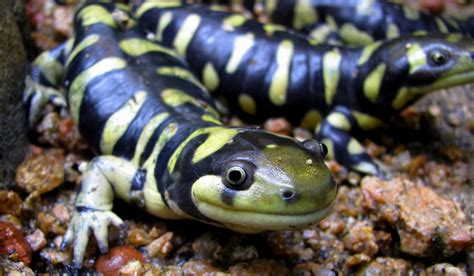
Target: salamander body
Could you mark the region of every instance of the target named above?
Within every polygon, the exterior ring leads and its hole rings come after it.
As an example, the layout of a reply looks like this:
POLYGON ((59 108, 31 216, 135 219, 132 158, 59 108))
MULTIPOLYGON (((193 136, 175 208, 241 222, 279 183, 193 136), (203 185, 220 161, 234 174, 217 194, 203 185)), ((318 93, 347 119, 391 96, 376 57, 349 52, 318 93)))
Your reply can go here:
POLYGON ((474 81, 474 41, 458 34, 421 36, 407 36, 384 42, 375 42, 363 47, 356 48, 328 45, 316 45, 302 36, 277 25, 262 24, 239 15, 202 5, 183 5, 176 2, 163 3, 151 1, 138 6, 135 13, 139 25, 153 34, 157 40, 169 47, 173 47, 186 59, 194 73, 199 77, 215 97, 225 97, 231 108, 247 120, 262 120, 270 117, 285 116, 295 125, 316 129, 317 138, 325 141, 329 148, 329 155, 345 165, 363 172, 383 176, 384 170, 369 157, 361 145, 351 134, 359 130, 369 130, 380 126, 399 111, 422 96, 439 89, 474 81))
POLYGON ((74 38, 66 44, 41 55, 35 63, 29 81, 30 88, 25 100, 31 106, 45 98, 37 95, 45 90, 56 90, 58 85, 65 87, 69 109, 82 134, 97 155, 88 165, 83 174, 73 216, 62 246, 74 245, 74 265, 81 265, 90 232, 94 233, 102 252, 107 251, 107 228, 110 223, 122 227, 123 221, 111 211, 114 197, 118 196, 128 202, 138 206, 159 217, 170 219, 192 219, 246 233, 306 227, 326 216, 329 212, 337 190, 333 177, 322 160, 326 152, 325 146, 313 140, 301 142, 253 128, 236 128, 223 126, 210 95, 173 50, 147 40, 144 33, 134 26, 133 19, 124 26, 116 16, 126 14, 118 5, 102 3, 87 3, 76 13, 74 38))

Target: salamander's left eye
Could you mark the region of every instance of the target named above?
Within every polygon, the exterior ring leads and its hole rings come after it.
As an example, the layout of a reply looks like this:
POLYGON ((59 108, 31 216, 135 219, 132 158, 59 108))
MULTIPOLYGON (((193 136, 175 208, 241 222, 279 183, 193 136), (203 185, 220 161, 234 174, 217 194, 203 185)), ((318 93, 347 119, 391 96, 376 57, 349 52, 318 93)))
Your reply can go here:
POLYGON ((439 51, 434 51, 430 53, 430 58, 433 64, 436 65, 443 65, 447 63, 448 59, 449 58, 448 53, 439 51))
POLYGON ((239 186, 245 182, 247 175, 244 169, 240 167, 236 166, 232 167, 227 170, 226 179, 229 184, 233 186, 239 186))
POLYGON ((248 162, 238 160, 240 161, 234 161, 229 163, 222 176, 224 184, 229 188, 237 190, 241 190, 249 188, 253 180, 254 166, 248 162))

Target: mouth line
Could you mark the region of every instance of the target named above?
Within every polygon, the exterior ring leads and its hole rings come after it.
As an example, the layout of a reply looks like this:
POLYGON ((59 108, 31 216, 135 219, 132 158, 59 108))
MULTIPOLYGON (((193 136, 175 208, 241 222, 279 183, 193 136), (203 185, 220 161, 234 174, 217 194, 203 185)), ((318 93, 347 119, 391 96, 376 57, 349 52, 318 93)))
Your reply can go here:
POLYGON ((201 213, 207 217, 220 222, 230 228, 247 229, 255 231, 282 230, 297 229, 302 227, 306 227, 326 217, 331 211, 334 205, 334 201, 323 207, 313 212, 298 214, 261 213, 257 213, 249 211, 239 210, 235 210, 218 206, 204 201, 196 202, 196 206, 201 213))
POLYGON ((453 87, 466 84, 471 82, 474 81, 474 69, 470 70, 460 73, 449 75, 439 79, 436 81, 430 84, 424 89, 417 89, 415 86, 416 92, 418 92, 423 93, 436 90, 453 87))

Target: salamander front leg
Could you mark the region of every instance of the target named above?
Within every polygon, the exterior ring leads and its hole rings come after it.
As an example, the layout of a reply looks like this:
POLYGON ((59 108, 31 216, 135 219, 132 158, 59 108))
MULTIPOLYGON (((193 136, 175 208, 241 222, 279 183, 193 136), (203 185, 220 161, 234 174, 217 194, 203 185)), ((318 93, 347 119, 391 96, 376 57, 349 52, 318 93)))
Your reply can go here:
POLYGON ((344 107, 336 106, 321 123, 316 132, 316 138, 328 146, 329 151, 328 156, 335 159, 343 165, 351 168, 362 173, 371 174, 384 178, 388 178, 389 174, 381 163, 369 156, 364 148, 357 139, 351 135, 351 131, 358 129, 368 129, 377 127, 382 123, 378 119, 355 111, 352 111, 344 107))
POLYGON ((118 227, 125 227, 125 223, 116 215, 112 211, 114 195, 118 195, 127 201, 132 200, 130 193, 137 181, 144 181, 144 177, 137 177, 141 172, 138 168, 126 160, 112 156, 100 156, 95 158, 90 162, 83 175, 80 190, 77 197, 75 205, 75 210, 62 244, 60 249, 65 249, 72 241, 74 250, 73 264, 77 267, 81 267, 86 247, 88 243, 91 231, 96 238, 101 252, 104 253, 108 251, 108 227, 110 223, 118 227))

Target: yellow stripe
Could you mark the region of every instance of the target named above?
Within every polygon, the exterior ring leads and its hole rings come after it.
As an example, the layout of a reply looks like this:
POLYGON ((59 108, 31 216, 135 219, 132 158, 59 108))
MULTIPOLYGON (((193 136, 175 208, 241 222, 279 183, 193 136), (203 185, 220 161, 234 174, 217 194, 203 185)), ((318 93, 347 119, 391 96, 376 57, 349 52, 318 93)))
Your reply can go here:
POLYGON ((225 69, 228 74, 230 74, 234 73, 237 69, 239 64, 246 53, 251 49, 254 44, 254 36, 252 33, 250 33, 237 37, 234 41, 233 48, 231 56, 227 64, 225 69))
POLYGON ((382 125, 384 123, 380 119, 367 114, 356 111, 352 111, 353 116, 356 120, 359 127, 364 130, 369 130, 374 129, 382 125))
POLYGON ((128 128, 131 122, 134 120, 146 99, 147 95, 146 91, 139 91, 134 94, 133 98, 127 101, 120 109, 115 112, 108 118, 103 130, 101 138, 100 147, 103 154, 107 155, 112 153, 114 147, 117 142, 124 134, 128 128))
POLYGON ((41 72, 50 83, 54 85, 58 85, 62 78, 64 72, 64 68, 63 66, 58 60, 51 56, 50 51, 42 53, 38 58, 35 59, 34 64, 40 67, 41 68, 41 72))
POLYGON ((108 10, 103 7, 99 5, 90 5, 85 7, 81 10, 77 16, 82 19, 81 25, 84 26, 88 26, 99 23, 104 24, 110 26, 114 28, 116 27, 116 23, 112 15, 108 10))
POLYGON ((325 98, 328 105, 330 105, 333 103, 333 99, 336 93, 338 84, 340 77, 339 66, 342 58, 340 53, 337 48, 333 50, 326 53, 323 58, 323 76, 325 91, 325 98))
POLYGON ((448 27, 445 24, 440 18, 434 17, 435 18, 435 22, 437 26, 439 31, 442 33, 449 33, 448 27))
POLYGON ((99 77, 106 73, 113 71, 118 70, 125 68, 127 64, 125 60, 115 57, 109 57, 101 60, 89 68, 79 74, 74 80, 69 90, 69 101, 72 119, 73 118, 77 124, 79 121, 79 117, 80 109, 84 95, 87 84, 92 80, 97 77, 99 77))
POLYGON ((194 98, 182 91, 177 89, 166 89, 161 92, 161 96, 164 103, 169 106, 176 107, 188 103, 192 104, 201 108, 210 114, 219 119, 219 114, 213 107, 202 101, 198 100, 194 98))
POLYGON ((385 75, 386 66, 384 63, 380 63, 367 77, 364 82, 364 94, 368 100, 369 99, 374 104, 377 100, 382 82, 385 75))
POLYGON ((409 72, 410 74, 417 70, 420 66, 427 64, 427 60, 426 53, 424 52, 422 47, 418 44, 411 44, 408 49, 406 55, 409 62, 409 72))
POLYGON ((160 67, 156 70, 159 75, 176 77, 187 81, 192 83, 199 87, 205 92, 208 92, 205 88, 193 74, 187 70, 181 67, 175 66, 162 66, 164 67, 160 67))
POLYGON ((136 19, 137 18, 141 16, 148 11, 155 8, 161 9, 159 8, 172 8, 181 6, 180 0, 167 0, 165 1, 154 1, 144 2, 144 3, 140 5, 135 14, 136 19))
POLYGON ((240 107, 245 113, 253 115, 256 115, 256 105, 255 100, 248 94, 244 93, 240 95, 239 94, 238 101, 240 107))
POLYGON ((69 55, 67 59, 66 66, 67 67, 74 58, 82 51, 86 48, 98 42, 100 38, 100 36, 96 34, 94 34, 89 36, 88 36, 81 41, 76 47, 74 47, 72 51, 69 55))
POLYGON ((359 30, 357 27, 350 23, 346 23, 341 26, 339 33, 342 39, 348 44, 352 46, 363 46, 369 44, 373 42, 373 38, 366 32, 359 30))
POLYGON ((168 11, 169 12, 166 12, 160 17, 156 31, 156 40, 158 41, 162 41, 163 32, 169 24, 171 21, 173 16, 172 12, 168 11))
POLYGON ((174 47, 180 55, 184 56, 186 54, 186 50, 196 31, 199 26, 201 19, 197 14, 191 14, 185 19, 183 23, 179 29, 173 42, 174 47))
POLYGON ((171 123, 163 129, 163 130, 158 138, 158 140, 153 149, 152 153, 150 154, 148 159, 144 162, 143 167, 145 168, 149 168, 148 171, 154 171, 155 165, 156 167, 156 162, 159 154, 168 141, 170 141, 172 137, 176 134, 179 128, 179 126, 175 123, 171 123))
POLYGON ((400 32, 398 27, 395 24, 391 23, 389 24, 388 25, 386 31, 386 37, 389 39, 396 38, 400 36, 400 32))
POLYGON ((156 115, 151 119, 149 120, 143 129, 137 142, 136 147, 132 161, 133 164, 138 165, 140 160, 141 155, 142 155, 144 150, 150 139, 156 130, 161 124, 163 121, 169 117, 169 113, 161 113, 156 115))
POLYGON ((271 16, 273 13, 277 5, 277 0, 267 0, 265 3, 265 10, 267 14, 271 17, 271 16))
POLYGON ((306 26, 314 23, 318 21, 318 16, 316 10, 312 8, 311 1, 309 0, 297 0, 295 4, 294 18, 293 23, 293 27, 298 30, 306 26))
POLYGON ((327 121, 334 127, 347 131, 348 131, 352 128, 351 127, 350 123, 347 117, 343 114, 338 112, 336 112, 329 114, 329 116, 327 117, 327 121))
POLYGON ((219 76, 216 70, 212 64, 213 63, 208 62, 204 67, 202 75, 202 79, 204 84, 207 88, 211 92, 216 90, 218 88, 219 84, 219 76))
POLYGON ((145 39, 131 38, 132 39, 127 39, 119 41, 119 47, 128 55, 135 57, 151 52, 158 52, 166 54, 175 57, 177 56, 176 52, 171 49, 164 47, 153 42, 145 39))
POLYGON ((361 145, 356 139, 353 138, 352 137, 347 145, 347 152, 352 155, 364 153, 365 151, 363 147, 361 145))
POLYGON ((360 65, 361 65, 367 62, 375 51, 382 45, 382 43, 381 41, 377 41, 377 42, 372 43, 363 48, 361 55, 358 60, 357 64, 360 65))
POLYGON ((196 150, 193 157, 192 162, 196 163, 203 159, 212 154, 221 148, 226 144, 230 142, 233 137, 238 134, 238 130, 234 128, 214 127, 207 128, 201 128, 195 131, 186 138, 178 147, 173 153, 170 158, 168 164, 168 172, 173 173, 177 160, 179 156, 187 144, 193 139, 200 135, 205 134, 209 134, 205 142, 200 145, 196 150))
POLYGON ((289 40, 283 40, 280 44, 277 50, 276 56, 277 68, 272 78, 269 90, 269 97, 271 101, 274 105, 279 106, 285 104, 286 100, 289 81, 290 75, 290 69, 294 48, 293 43, 289 40))
POLYGON ((411 20, 418 20, 420 16, 420 12, 407 6, 403 6, 403 10, 404 14, 405 17, 411 20))
POLYGON ((244 24, 247 19, 243 16, 238 14, 236 14, 228 17, 223 20, 223 30, 228 31, 233 31, 235 30, 234 27, 238 27, 244 24))
POLYGON ((322 115, 319 111, 315 110, 309 110, 304 116, 300 124, 301 127, 308 129, 314 129, 322 120, 322 115))

